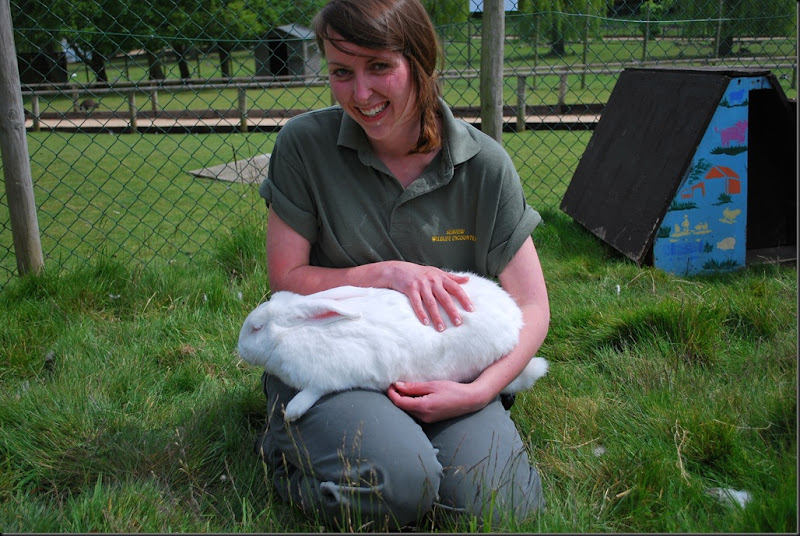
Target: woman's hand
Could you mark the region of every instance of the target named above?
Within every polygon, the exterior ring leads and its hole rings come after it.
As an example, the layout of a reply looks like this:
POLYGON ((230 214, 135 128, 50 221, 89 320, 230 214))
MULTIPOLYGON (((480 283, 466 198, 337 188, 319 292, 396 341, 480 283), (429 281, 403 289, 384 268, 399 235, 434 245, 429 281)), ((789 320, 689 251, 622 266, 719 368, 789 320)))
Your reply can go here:
POLYGON ((338 286, 349 285, 364 287, 380 287, 394 289, 406 295, 416 315, 422 323, 433 326, 441 332, 445 327, 439 307, 440 305, 455 326, 462 322, 457 303, 467 311, 473 311, 472 302, 460 285, 468 281, 468 277, 458 275, 433 267, 401 261, 384 261, 347 268, 326 268, 309 265, 311 244, 270 210, 266 238, 268 268, 271 290, 288 290, 302 294, 309 294, 338 286))
POLYGON ((465 384, 449 381, 432 381, 428 382, 397 382, 388 388, 387 395, 396 406, 424 423, 431 423, 455 417, 476 411, 488 404, 495 394, 491 393, 480 394, 475 384, 465 384))
POLYGON ((518 345, 508 354, 489 366, 473 382, 463 384, 449 381, 411 382, 397 382, 388 388, 387 395, 396 406, 422 421, 430 423, 476 411, 488 404, 499 393, 524 369, 539 349, 548 331, 550 314, 546 288, 540 264, 532 241, 529 237, 499 276, 501 284, 518 303, 523 311, 523 324, 518 345))
POLYGON ((388 287, 403 293, 407 296, 414 311, 421 322, 426 325, 432 324, 438 331, 444 331, 445 325, 439 308, 440 304, 454 326, 459 326, 462 322, 457 302, 467 311, 473 311, 473 304, 461 285, 467 282, 469 278, 465 276, 461 276, 433 267, 404 262, 390 262, 391 266, 388 276, 388 287))

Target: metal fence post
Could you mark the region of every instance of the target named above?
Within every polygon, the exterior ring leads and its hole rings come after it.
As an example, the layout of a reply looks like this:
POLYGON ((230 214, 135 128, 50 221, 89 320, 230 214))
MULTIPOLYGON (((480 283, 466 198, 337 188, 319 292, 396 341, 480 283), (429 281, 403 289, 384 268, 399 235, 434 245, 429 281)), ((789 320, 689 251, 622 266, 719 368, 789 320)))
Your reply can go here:
POLYGON ((586 11, 584 24, 583 47, 582 61, 584 68, 581 78, 581 89, 585 89, 586 85, 586 67, 588 63, 589 33, 590 25, 591 7, 590 0, 586 0, 586 11))
POLYGON ((33 188, 17 58, 14 42, 9 0, 0 0, 0 154, 2 155, 5 185, 8 202, 17 267, 20 276, 30 272, 39 273, 44 266, 33 188))
POLYGON ((481 119, 481 130, 500 142, 502 141, 503 105, 503 70, 505 31, 504 10, 504 0, 485 0, 483 8, 483 27, 481 39, 481 62, 480 85, 481 119))
POLYGON ((722 32, 723 16, 724 4, 724 0, 719 1, 718 15, 718 19, 716 31, 715 48, 715 52, 714 57, 719 58, 720 56, 720 45, 722 32))
POLYGON ((650 4, 647 4, 647 13, 644 31, 643 41, 642 56, 642 62, 645 62, 647 60, 648 50, 648 44, 650 37, 650 28, 651 12, 651 8, 650 4))
POLYGON ((517 132, 524 132, 526 128, 527 111, 526 98, 526 86, 527 78, 523 74, 517 77, 517 123, 516 128, 517 132))

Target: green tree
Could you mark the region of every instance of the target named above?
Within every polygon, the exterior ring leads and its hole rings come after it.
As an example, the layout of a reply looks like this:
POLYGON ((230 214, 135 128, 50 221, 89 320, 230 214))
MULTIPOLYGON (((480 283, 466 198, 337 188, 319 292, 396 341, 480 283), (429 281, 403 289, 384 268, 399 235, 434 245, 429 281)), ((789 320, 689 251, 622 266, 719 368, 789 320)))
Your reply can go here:
POLYGON ((422 3, 429 15, 434 25, 441 34, 451 34, 462 26, 468 20, 470 15, 469 8, 469 0, 423 0, 422 3))
POLYGON ((713 37, 717 42, 719 56, 731 55, 735 37, 792 36, 797 28, 795 0, 683 0, 674 4, 673 14, 676 18, 695 21, 684 26, 687 37, 713 37))
POLYGON ((662 35, 661 22, 660 22, 673 7, 675 0, 646 0, 639 5, 639 14, 640 18, 648 23, 640 24, 641 32, 645 37, 662 35))
POLYGON ((67 27, 65 31, 66 40, 79 57, 94 72, 98 82, 107 84, 106 61, 122 50, 127 51, 134 47, 135 38, 129 30, 135 28, 138 16, 131 5, 138 0, 72 0, 70 9, 65 13, 64 20, 67 27))
POLYGON ((261 38, 269 28, 279 24, 298 23, 307 25, 325 0, 205 0, 201 2, 194 0, 16 0, 13 6, 14 24, 18 29, 20 49, 39 50, 60 50, 59 40, 64 38, 82 61, 92 69, 98 82, 107 82, 106 62, 120 51, 143 50, 150 79, 164 79, 161 57, 166 47, 172 47, 178 57, 178 64, 182 79, 190 76, 186 55, 191 46, 200 46, 219 53, 221 76, 231 77, 231 53, 238 48, 250 48, 252 43, 261 38))
POLYGON ((18 52, 37 52, 41 51, 52 52, 61 51, 60 41, 64 36, 65 22, 60 14, 66 12, 69 7, 68 0, 17 0, 11 2, 10 6, 15 36, 15 42, 18 52))
POLYGON ((182 11, 188 14, 184 24, 190 34, 196 38, 207 42, 212 49, 218 52, 220 60, 220 67, 223 77, 231 77, 230 60, 233 50, 240 48, 251 48, 254 43, 262 38, 269 28, 280 25, 294 23, 305 25, 309 24, 317 10, 324 4, 324 0, 213 0, 202 2, 203 6, 194 8, 191 12, 186 8, 199 3, 180 0, 183 4, 182 11))
POLYGON ((518 7, 520 21, 519 25, 520 37, 535 45, 542 36, 551 47, 550 55, 563 56, 566 52, 566 42, 581 39, 585 32, 587 24, 590 32, 596 36, 600 36, 601 20, 607 13, 607 0, 519 0, 518 7))

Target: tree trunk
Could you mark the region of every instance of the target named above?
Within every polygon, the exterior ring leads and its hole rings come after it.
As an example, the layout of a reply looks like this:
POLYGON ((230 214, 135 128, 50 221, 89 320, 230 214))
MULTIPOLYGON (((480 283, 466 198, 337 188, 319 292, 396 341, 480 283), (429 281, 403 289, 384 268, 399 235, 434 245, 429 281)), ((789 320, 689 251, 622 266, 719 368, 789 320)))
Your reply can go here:
POLYGON ((101 54, 97 49, 91 50, 89 67, 96 75, 97 82, 107 84, 108 82, 108 78, 106 70, 106 60, 103 54, 101 54))
POLYGON ((187 50, 185 46, 175 44, 173 48, 177 55, 177 61, 180 73, 181 79, 188 79, 191 75, 187 60, 186 59, 186 52, 187 50))
POLYGON ((219 54, 220 64, 220 69, 224 78, 231 78, 231 51, 228 45, 225 45, 217 43, 217 49, 219 54))
POLYGON ((163 69, 160 61, 158 55, 149 50, 145 52, 148 64, 149 79, 154 80, 163 80, 165 77, 163 69))
POLYGON ((731 35, 724 35, 720 37, 719 50, 718 52, 720 57, 732 55, 733 51, 734 37, 731 35))
POLYGON ((559 34, 552 43, 550 55, 552 56, 561 57, 565 56, 565 41, 563 36, 559 34))

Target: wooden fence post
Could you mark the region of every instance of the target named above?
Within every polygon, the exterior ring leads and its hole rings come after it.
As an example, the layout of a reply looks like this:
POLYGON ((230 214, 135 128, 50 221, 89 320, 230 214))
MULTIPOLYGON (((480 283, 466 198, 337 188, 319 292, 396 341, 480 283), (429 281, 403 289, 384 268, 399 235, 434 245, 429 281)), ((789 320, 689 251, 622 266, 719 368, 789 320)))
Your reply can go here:
POLYGON ((18 67, 14 42, 9 0, 0 0, 0 154, 2 158, 5 184, 18 272, 23 275, 29 272, 40 273, 44 266, 33 188, 18 67))
POLYGON ((128 93, 128 102, 130 121, 129 125, 130 130, 134 133, 138 131, 137 116, 137 109, 136 104, 135 93, 133 90, 128 93))
POLYGON ((568 89, 568 72, 565 68, 560 74, 559 84, 558 103, 558 108, 561 113, 566 112, 566 106, 565 102, 568 89))
POLYGON ((72 111, 76 113, 80 111, 79 100, 80 95, 79 94, 78 84, 70 84, 70 92, 73 103, 72 111))
POLYGON ((240 120, 240 132, 244 133, 248 132, 248 115, 247 100, 246 89, 243 87, 238 87, 238 104, 240 120))
POLYGON ((504 0, 484 0, 483 11, 483 27, 481 39, 481 62, 480 85, 481 117, 481 130, 498 141, 502 143, 503 109, 503 68, 505 35, 504 6, 504 0))
POLYGON ((41 128, 40 105, 38 96, 34 92, 31 96, 30 104, 31 102, 32 127, 32 131, 39 132, 41 128))
MULTIPOLYGON (((540 13, 533 16, 535 17, 534 24, 534 37, 533 41, 534 57, 534 71, 538 67, 539 57, 538 47, 539 35, 539 29, 540 13)), ((537 86, 536 74, 534 73, 532 77, 531 88, 535 90, 537 86)))

